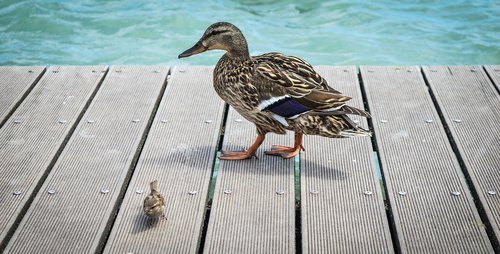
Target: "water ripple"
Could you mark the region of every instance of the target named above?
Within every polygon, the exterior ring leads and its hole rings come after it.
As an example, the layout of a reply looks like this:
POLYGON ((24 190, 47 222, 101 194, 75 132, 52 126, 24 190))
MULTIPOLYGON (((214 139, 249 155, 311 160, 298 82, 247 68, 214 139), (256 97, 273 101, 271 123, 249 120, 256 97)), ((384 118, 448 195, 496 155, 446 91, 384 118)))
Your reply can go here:
POLYGON ((139 64, 215 64, 222 52, 209 52, 193 58, 178 60, 177 55, 197 41, 207 26, 223 17, 241 28, 248 40, 252 54, 277 51, 302 57, 314 64, 364 65, 469 64, 500 64, 500 3, 496 1, 451 1, 424 0, 411 2, 386 1, 296 1, 232 0, 204 1, 112 1, 96 0, 72 1, 37 0, 29 1, 5 0, 0 3, 0 65, 139 64))

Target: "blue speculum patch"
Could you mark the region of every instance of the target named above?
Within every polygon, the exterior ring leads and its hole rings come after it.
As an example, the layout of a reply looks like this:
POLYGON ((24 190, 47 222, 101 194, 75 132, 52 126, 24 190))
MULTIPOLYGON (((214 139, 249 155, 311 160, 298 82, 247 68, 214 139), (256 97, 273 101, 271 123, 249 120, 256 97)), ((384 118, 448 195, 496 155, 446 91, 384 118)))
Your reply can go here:
POLYGON ((286 98, 284 99, 276 102, 272 104, 265 108, 264 109, 264 110, 268 110, 278 115, 285 117, 292 117, 292 116, 300 114, 310 110, 311 109, 303 105, 297 101, 293 98, 286 98))

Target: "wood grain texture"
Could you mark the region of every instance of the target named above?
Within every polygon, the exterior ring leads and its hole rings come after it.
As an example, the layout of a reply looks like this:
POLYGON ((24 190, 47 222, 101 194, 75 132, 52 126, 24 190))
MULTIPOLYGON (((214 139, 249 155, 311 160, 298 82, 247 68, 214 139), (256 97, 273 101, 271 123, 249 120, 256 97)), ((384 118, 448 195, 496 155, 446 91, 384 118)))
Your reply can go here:
MULTIPOLYGON (((257 153, 258 159, 254 158, 241 161, 221 161, 218 172, 214 198, 212 205, 204 250, 207 253, 295 253, 295 203, 294 180, 294 159, 285 160, 280 157, 264 155, 264 150, 270 149, 272 144, 293 145, 293 138, 291 134, 284 135, 268 134, 265 141, 257 153)), ((241 117, 235 110, 231 108, 228 117, 225 131, 223 149, 230 151, 241 151, 251 145, 256 136, 255 126, 241 117)))
MULTIPOLYGON (((363 109, 358 81, 364 86, 373 118, 376 146, 367 138, 334 139, 312 136, 305 136, 305 153, 291 161, 263 154, 272 144, 293 145, 293 135, 268 134, 255 160, 214 162, 220 134, 224 134, 223 150, 247 149, 256 137, 255 127, 230 108, 224 124, 224 104, 211 88, 213 67, 176 67, 167 82, 168 67, 140 66, 119 66, 109 69, 104 66, 4 67, 0 68, 0 150, 0 253, 67 253, 71 252, 140 253, 295 253, 394 253, 495 253, 489 239, 499 240, 500 210, 500 124, 499 65, 423 67, 423 71, 417 67, 361 67, 361 80, 357 75, 355 67, 316 66, 332 86, 353 98, 349 104, 363 109), (167 203, 167 220, 148 228, 141 203, 148 192, 148 182, 158 178, 167 203), (387 218, 375 170, 374 148, 379 154, 391 210, 387 218), (294 169, 301 168, 301 219, 296 226, 294 169), (477 204, 485 209, 481 214, 492 227, 487 232, 476 208, 477 204), (214 198, 211 203, 208 197, 210 178, 215 182, 214 198), (297 235, 302 237, 300 250, 297 235), (206 205, 212 207, 208 217, 206 205)), ((367 127, 366 119, 353 116, 362 126, 367 127)))
POLYGON ((166 79, 169 67, 140 66, 113 66, 75 131, 34 200, 6 248, 6 253, 85 253, 94 252, 103 244, 101 241, 110 220, 114 215, 116 203, 128 175, 149 121, 166 79), (51 190, 56 193, 50 194, 51 190))
POLYGON ((382 167, 385 177, 400 247, 403 253, 492 253, 493 250, 480 219, 469 190, 440 120, 422 76, 420 68, 412 67, 386 67, 362 66, 361 70, 362 78, 366 88, 368 101, 372 114, 382 167))
POLYGON ((31 196, 47 173, 58 151, 64 143, 67 136, 104 75, 106 66, 84 66, 60 67, 56 66, 48 68, 47 72, 14 112, 10 119, 0 130, 0 188, 1 201, 0 210, 0 241, 4 241, 7 235, 12 229, 22 212, 27 206, 31 196))
MULTIPOLYGON (((306 136, 305 141, 306 152, 301 154, 301 207, 302 229, 302 253, 394 253, 380 184, 377 177, 373 151, 370 137, 342 139, 332 139, 316 136, 306 136)), ((352 66, 348 67, 319 66, 315 68, 327 81, 332 87, 353 98, 348 104, 363 110, 363 105, 356 67, 352 66)), ((353 120, 358 121, 361 126, 368 128, 367 119, 357 116, 350 116, 353 120)))
POLYGON ((496 87, 497 91, 500 91, 500 65, 488 65, 483 67, 485 68, 485 69, 488 74, 491 78, 493 82, 493 83, 496 87))
MULTIPOLYGON (((482 203, 496 237, 500 242, 500 118, 500 97, 481 66, 443 66, 439 67, 424 67, 424 72, 437 101, 455 142, 480 201, 482 203), (498 193, 495 195, 489 194, 492 192, 498 193)), ((498 77, 492 74, 493 78, 498 77)))
POLYGON ((0 128, 4 123, 8 115, 21 103, 23 98, 32 88, 45 70, 45 67, 39 66, 0 66, 0 128))
POLYGON ((223 118, 224 102, 217 97, 211 84, 213 67, 191 67, 174 69, 137 166, 131 181, 104 252, 109 253, 196 253, 201 236, 210 179, 215 158, 220 129, 223 118), (161 190, 166 200, 166 220, 149 227, 142 209, 142 203, 149 189, 148 183, 157 178, 161 185, 161 190), (136 190, 144 190, 143 194, 138 194, 136 190))

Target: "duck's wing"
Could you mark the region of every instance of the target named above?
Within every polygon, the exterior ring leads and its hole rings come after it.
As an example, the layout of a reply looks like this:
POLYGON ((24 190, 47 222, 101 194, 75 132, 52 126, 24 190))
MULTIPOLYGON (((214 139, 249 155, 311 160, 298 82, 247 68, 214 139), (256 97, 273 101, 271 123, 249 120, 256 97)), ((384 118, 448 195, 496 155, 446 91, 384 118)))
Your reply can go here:
POLYGON ((256 62, 255 74, 261 85, 262 100, 258 107, 262 110, 267 110, 283 117, 293 118, 306 113, 317 114, 328 114, 332 115, 345 114, 356 114, 364 116, 369 116, 369 114, 361 110, 348 106, 345 103, 352 98, 344 95, 338 91, 330 87, 325 80, 313 69, 311 65, 299 58, 278 53, 269 53, 253 58, 256 62))

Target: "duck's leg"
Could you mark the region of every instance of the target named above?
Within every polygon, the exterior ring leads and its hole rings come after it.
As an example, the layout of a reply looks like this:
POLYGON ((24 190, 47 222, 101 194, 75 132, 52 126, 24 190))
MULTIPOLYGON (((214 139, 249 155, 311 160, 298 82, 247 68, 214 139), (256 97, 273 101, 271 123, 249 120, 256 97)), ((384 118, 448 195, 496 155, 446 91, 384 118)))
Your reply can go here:
POLYGON ((257 150, 265 139, 265 135, 263 134, 259 134, 256 139, 255 141, 248 150, 241 152, 236 152, 222 151, 222 156, 219 158, 222 160, 241 160, 250 158, 254 156, 257 150))
POLYGON ((271 150, 265 152, 266 154, 271 155, 280 156, 287 159, 295 156, 300 153, 301 150, 305 150, 302 144, 303 137, 303 133, 295 133, 295 140, 294 147, 291 147, 279 145, 273 145, 271 150))

